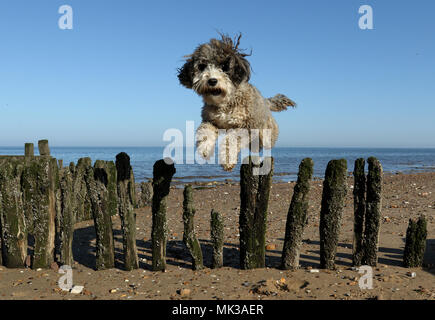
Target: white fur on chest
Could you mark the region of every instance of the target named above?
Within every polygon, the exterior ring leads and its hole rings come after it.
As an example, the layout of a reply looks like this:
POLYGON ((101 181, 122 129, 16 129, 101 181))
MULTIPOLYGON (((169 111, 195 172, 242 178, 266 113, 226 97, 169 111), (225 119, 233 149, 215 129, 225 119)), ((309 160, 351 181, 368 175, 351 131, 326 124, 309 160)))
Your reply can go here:
POLYGON ((223 110, 217 107, 205 106, 203 111, 207 111, 207 120, 213 123, 216 127, 224 129, 245 127, 246 119, 246 111, 242 110, 242 108, 235 108, 228 110, 223 110))

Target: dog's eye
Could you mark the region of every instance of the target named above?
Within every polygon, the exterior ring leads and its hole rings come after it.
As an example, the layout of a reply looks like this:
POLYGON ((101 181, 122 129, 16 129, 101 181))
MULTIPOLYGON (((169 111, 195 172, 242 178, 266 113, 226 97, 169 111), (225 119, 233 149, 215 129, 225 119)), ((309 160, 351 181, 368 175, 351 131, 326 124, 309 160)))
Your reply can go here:
POLYGON ((230 61, 228 60, 226 61, 222 64, 222 71, 226 72, 229 71, 230 63, 230 61))
POLYGON ((201 71, 204 71, 206 67, 206 64, 202 63, 198 65, 198 69, 201 71))

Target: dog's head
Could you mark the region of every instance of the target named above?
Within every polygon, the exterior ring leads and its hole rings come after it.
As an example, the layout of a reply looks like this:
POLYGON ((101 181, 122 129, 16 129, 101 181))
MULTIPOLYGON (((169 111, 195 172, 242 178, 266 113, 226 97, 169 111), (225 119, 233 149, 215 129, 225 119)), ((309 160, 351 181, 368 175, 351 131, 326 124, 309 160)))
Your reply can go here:
POLYGON ((212 104, 218 104, 230 97, 235 90, 241 83, 249 80, 250 76, 250 65, 245 57, 249 55, 244 53, 238 48, 240 42, 241 34, 234 41, 229 37, 225 35, 221 35, 221 40, 211 39, 209 43, 203 44, 197 47, 193 54, 189 55, 183 67, 178 70, 178 77, 181 84, 186 87, 193 90, 203 97, 206 102, 212 104))

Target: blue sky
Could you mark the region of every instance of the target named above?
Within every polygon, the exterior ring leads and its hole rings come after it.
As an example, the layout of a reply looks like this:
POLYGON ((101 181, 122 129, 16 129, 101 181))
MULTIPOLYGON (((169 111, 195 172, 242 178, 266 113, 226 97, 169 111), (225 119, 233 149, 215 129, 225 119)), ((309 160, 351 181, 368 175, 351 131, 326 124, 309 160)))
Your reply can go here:
POLYGON ((231 34, 243 32, 241 46, 253 52, 249 60, 253 68, 252 82, 266 97, 283 92, 299 104, 298 109, 274 114, 281 129, 278 146, 435 147, 435 2, 431 0, 407 1, 388 0, 376 1, 363 0, 237 1, 220 0, 215 2, 193 1, 48 0, 44 1, 2 0, 0 4, 0 146, 14 146, 48 137, 52 146, 155 146, 168 144, 162 140, 164 131, 169 128, 184 130, 186 120, 194 120, 197 127, 200 122, 201 99, 191 91, 179 86, 175 70, 183 64, 183 55, 191 53, 196 45, 217 36, 216 30, 231 34), (365 4, 372 5, 374 16, 374 30, 360 30, 358 8, 365 4), (58 29, 59 6, 69 4, 74 12, 73 30, 58 29))

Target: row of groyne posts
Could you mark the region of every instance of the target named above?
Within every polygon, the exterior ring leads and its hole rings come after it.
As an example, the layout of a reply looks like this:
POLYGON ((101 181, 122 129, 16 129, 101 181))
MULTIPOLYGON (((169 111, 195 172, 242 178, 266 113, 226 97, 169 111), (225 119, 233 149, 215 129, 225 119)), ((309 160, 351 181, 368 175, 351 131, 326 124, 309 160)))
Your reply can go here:
MULTIPOLYGON (((73 265, 72 244, 75 222, 93 218, 96 234, 96 269, 100 270, 115 267, 113 230, 111 216, 118 214, 121 220, 124 268, 129 271, 138 267, 136 240, 136 220, 134 209, 137 204, 134 176, 129 157, 126 153, 117 154, 115 162, 97 160, 93 166, 90 158, 83 158, 67 167, 51 156, 47 139, 38 142, 40 156, 34 156, 33 144, 25 144, 25 156, 0 156, 0 240, 1 248, 0 263, 9 268, 28 266, 34 268, 49 268, 54 263, 65 265, 73 265), (33 254, 28 255, 28 235, 34 237, 33 254)), ((266 159, 271 166, 271 170, 265 175, 254 175, 263 164, 254 156, 244 160, 240 170, 240 213, 239 220, 240 242, 240 267, 244 269, 265 268, 267 213, 273 173, 273 158, 266 159)), ((365 159, 356 159, 354 171, 354 221, 353 266, 363 265, 376 266, 380 228, 383 166, 372 156, 368 161, 368 175, 365 174, 365 159)), ((330 161, 327 166, 323 186, 319 228, 320 240, 320 268, 335 269, 335 260, 347 187, 347 162, 343 159, 330 161)), ((313 174, 313 160, 305 157, 300 164, 298 175, 287 216, 281 268, 286 270, 298 268, 303 234, 307 219, 310 184, 313 174)), ((176 171, 174 164, 169 161, 159 160, 153 165, 152 196, 152 271, 162 271, 166 269, 166 247, 168 235, 166 212, 172 178, 176 171)), ((192 258, 192 269, 198 270, 203 268, 203 258, 200 244, 195 234, 193 195, 194 191, 190 184, 184 187, 183 216, 184 228, 183 241, 192 258)), ((422 267, 426 243, 427 229, 425 216, 421 216, 418 220, 409 219, 403 261, 405 267, 422 267)), ((213 251, 211 268, 223 267, 224 222, 221 214, 212 209, 210 218, 211 236, 213 251)), ((142 192, 152 193, 145 187, 142 192)))
POLYGON ((121 220, 123 241, 124 265, 127 271, 138 267, 136 244, 135 212, 136 198, 135 184, 129 156, 125 153, 119 153, 116 157, 116 162, 97 160, 92 167, 91 158, 80 158, 77 164, 71 163, 64 168, 62 161, 51 157, 47 139, 38 142, 39 156, 34 156, 34 145, 30 143, 25 144, 25 156, 0 156, 0 242, 1 248, 0 263, 9 268, 19 268, 25 266, 35 268, 49 268, 55 263, 72 266, 73 262, 72 244, 75 223, 93 218, 96 235, 96 270, 115 267, 114 248, 114 241, 111 216, 119 214, 121 220), (28 254, 29 235, 33 237, 33 254, 28 254))

